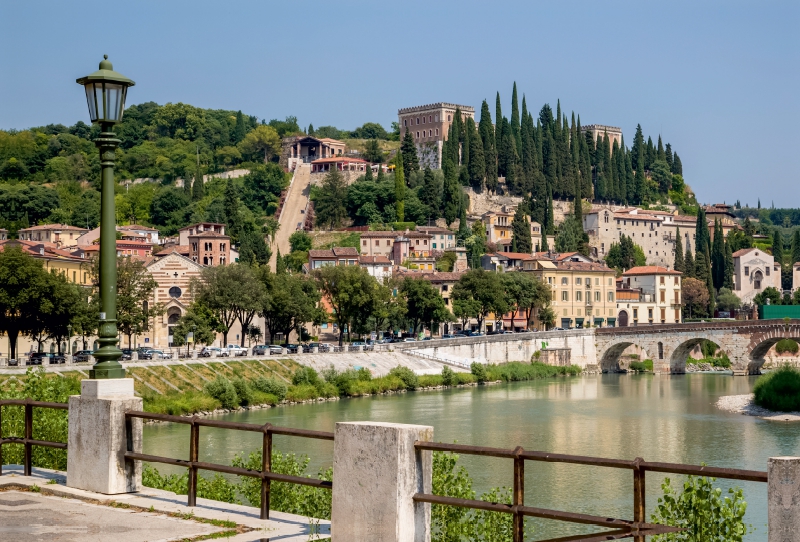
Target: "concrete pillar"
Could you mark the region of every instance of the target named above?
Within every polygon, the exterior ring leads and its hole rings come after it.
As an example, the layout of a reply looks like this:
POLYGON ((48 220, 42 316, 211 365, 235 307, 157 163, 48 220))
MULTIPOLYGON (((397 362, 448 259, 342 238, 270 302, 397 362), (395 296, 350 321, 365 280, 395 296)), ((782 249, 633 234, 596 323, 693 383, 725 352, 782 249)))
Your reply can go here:
POLYGON ((191 359, 198 359, 198 352, 196 350, 192 350, 191 355, 191 359))
POLYGON ((796 540, 797 534, 800 530, 800 457, 774 457, 768 459, 768 542, 790 542, 796 540))
POLYGON ((95 363, 95 359, 93 355, 89 355, 88 364, 90 365, 94 365, 95 363))
POLYGON ((65 360, 65 365, 72 365, 73 363, 73 356, 69 354, 65 354, 64 356, 65 360))
POLYGON ((311 353, 314 354, 320 353, 319 352, 319 347, 312 347, 311 349, 311 353))
POLYGON ((139 356, 138 351, 134 350, 131 354, 131 360, 129 361, 137 361, 139 360, 139 356))
POLYGON ((364 347, 363 345, 359 345, 357 346, 356 347, 356 352, 363 353, 364 351, 364 347))
POLYGON ((431 493, 432 455, 430 451, 416 452, 414 441, 432 441, 434 427, 428 426, 373 422, 341 422, 336 424, 334 444, 332 529, 331 533, 334 538, 354 542, 430 542, 430 504, 412 502, 414 493, 431 493))
POLYGON ((298 347, 296 353, 292 355, 303 355, 304 352, 303 351, 302 345, 298 345, 298 347))
POLYGON ((281 354, 283 355, 287 355, 288 351, 286 348, 281 348, 281 354))
MULTIPOLYGON (((128 445, 125 415, 125 410, 142 410, 143 400, 134 396, 133 378, 96 380, 88 379, 81 381, 81 395, 69 397, 68 431, 67 486, 104 494, 118 494, 140 491, 142 471, 141 462, 126 462, 123 457, 128 445)), ((142 419, 135 419, 131 421, 132 450, 140 453, 142 442, 142 419)))

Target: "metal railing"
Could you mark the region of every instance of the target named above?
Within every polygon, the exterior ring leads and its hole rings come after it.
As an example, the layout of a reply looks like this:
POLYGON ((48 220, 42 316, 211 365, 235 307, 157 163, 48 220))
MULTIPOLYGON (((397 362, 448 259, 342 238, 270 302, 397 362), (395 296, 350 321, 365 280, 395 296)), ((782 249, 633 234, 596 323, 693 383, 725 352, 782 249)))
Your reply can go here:
POLYGON ((8 444, 20 444, 24 446, 24 458, 23 462, 24 476, 31 476, 32 458, 32 450, 33 446, 39 446, 60 449, 67 449, 67 443, 39 440, 33 438, 33 408, 44 408, 64 410, 68 410, 68 403, 58 403, 34 401, 27 399, 12 399, 10 400, 0 400, 0 475, 2 475, 2 446, 8 444), (23 418, 24 428, 24 437, 12 436, 2 437, 2 408, 5 406, 24 406, 24 412, 23 418))
POLYGON ((202 419, 196 416, 189 418, 180 416, 150 413, 139 411, 129 411, 125 413, 126 422, 134 418, 171 422, 190 425, 190 439, 189 460, 150 455, 136 452, 130 449, 132 445, 132 423, 126 423, 126 427, 129 434, 127 439, 129 448, 124 459, 166 464, 189 468, 188 485, 188 506, 196 507, 198 470, 205 470, 233 475, 260 478, 261 482, 261 498, 260 519, 269 519, 270 487, 272 481, 303 485, 332 490, 332 482, 323 480, 275 473, 271 471, 272 435, 283 435, 333 441, 334 433, 278 427, 268 423, 263 425, 202 419), (200 443, 199 436, 200 427, 206 427, 259 433, 262 434, 262 463, 260 471, 213 463, 202 462, 198 460, 200 443))
POLYGON ((415 494, 413 500, 417 502, 445 505, 513 514, 513 542, 522 542, 524 534, 524 517, 534 517, 609 528, 613 530, 599 534, 553 539, 543 542, 578 540, 585 542, 629 538, 644 542, 646 536, 676 532, 681 529, 646 522, 645 493, 645 476, 647 471, 674 474, 703 476, 744 481, 767 482, 767 472, 669 463, 646 462, 641 458, 631 460, 610 459, 532 451, 526 451, 521 447, 507 449, 417 441, 414 446, 418 451, 451 452, 462 454, 511 459, 514 461, 513 476, 512 505, 477 500, 456 498, 422 493, 415 494), (524 506, 524 491, 525 461, 560 463, 633 470, 633 520, 627 520, 524 506))

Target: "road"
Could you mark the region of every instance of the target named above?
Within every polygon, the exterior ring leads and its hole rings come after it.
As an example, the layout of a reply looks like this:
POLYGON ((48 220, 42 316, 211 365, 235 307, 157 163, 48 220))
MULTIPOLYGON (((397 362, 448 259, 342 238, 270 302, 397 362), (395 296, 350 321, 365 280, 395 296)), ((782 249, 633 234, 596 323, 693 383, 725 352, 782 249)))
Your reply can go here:
POLYGON ((289 237, 298 229, 298 223, 304 223, 305 219, 304 211, 309 200, 311 178, 310 173, 310 164, 298 164, 292 183, 288 190, 287 196, 279 220, 280 226, 273 244, 271 248, 273 253, 270 263, 272 269, 275 270, 275 257, 278 251, 283 255, 288 254, 290 250, 289 237))

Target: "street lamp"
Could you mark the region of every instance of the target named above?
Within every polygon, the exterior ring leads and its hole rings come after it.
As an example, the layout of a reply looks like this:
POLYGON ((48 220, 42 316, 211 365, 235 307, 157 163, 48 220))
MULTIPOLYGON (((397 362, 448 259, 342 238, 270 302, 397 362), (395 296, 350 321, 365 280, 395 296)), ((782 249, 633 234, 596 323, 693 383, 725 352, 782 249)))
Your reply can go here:
POLYGON ((73 325, 69 324, 67 325, 68 335, 67 347, 66 350, 67 350, 66 354, 72 354, 71 343, 71 338, 72 326, 73 325))
POLYGON ((116 285, 117 273, 114 169, 115 151, 120 142, 111 131, 115 123, 122 122, 127 88, 134 85, 133 81, 114 71, 108 56, 104 54, 104 60, 100 62, 98 71, 77 80, 85 89, 91 122, 101 125, 101 135, 94 141, 100 152, 101 167, 100 269, 99 278, 100 307, 98 339, 99 348, 92 354, 98 360, 90 372, 90 379, 124 378, 126 372, 119 362, 123 352, 117 347, 116 302, 116 285))

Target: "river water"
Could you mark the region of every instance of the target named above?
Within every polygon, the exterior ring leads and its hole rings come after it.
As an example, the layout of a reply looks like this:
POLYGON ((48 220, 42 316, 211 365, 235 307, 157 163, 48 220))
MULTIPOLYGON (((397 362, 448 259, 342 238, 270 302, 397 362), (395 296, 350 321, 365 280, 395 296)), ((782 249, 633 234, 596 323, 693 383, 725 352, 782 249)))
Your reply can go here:
MULTIPOLYGON (((669 376, 608 374, 403 394, 280 407, 218 417, 225 420, 331 431, 338 421, 379 421, 433 425, 436 441, 533 450, 601 457, 696 464, 766 471, 769 456, 800 455, 800 426, 784 422, 770 422, 743 415, 722 412, 713 405, 719 396, 750 393, 755 377, 703 374, 669 376)), ((631 471, 572 465, 526 462, 526 505, 632 519, 632 475, 631 471)), ((201 428, 200 460, 227 463, 238 453, 260 449, 260 435, 201 428)), ((187 426, 162 424, 145 426, 143 453, 188 458, 189 431, 187 426)), ((469 470, 478 494, 492 487, 512 485, 512 464, 510 460, 462 456, 460 462, 469 470)), ((275 448, 310 455, 312 475, 332 462, 332 442, 277 436, 275 448)), ((748 505, 747 519, 756 530, 747 540, 766 540, 766 484, 741 482, 748 505)), ((558 522, 536 521, 534 539, 594 531, 591 527, 573 526, 558 522)), ((647 514, 655 508, 663 475, 647 473, 647 514)))

